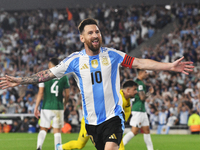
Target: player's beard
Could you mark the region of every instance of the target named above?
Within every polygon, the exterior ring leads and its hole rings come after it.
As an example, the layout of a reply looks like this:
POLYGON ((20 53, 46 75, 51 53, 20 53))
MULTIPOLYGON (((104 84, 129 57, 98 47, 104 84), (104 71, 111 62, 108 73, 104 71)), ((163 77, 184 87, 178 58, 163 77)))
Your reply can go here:
POLYGON ((86 42, 85 43, 91 51, 95 52, 99 51, 100 47, 102 43, 102 38, 98 39, 100 38, 96 38, 89 41, 89 40, 84 41, 86 42), (95 41, 93 40, 98 40, 98 42, 99 44, 94 46, 92 43, 92 41, 95 41))

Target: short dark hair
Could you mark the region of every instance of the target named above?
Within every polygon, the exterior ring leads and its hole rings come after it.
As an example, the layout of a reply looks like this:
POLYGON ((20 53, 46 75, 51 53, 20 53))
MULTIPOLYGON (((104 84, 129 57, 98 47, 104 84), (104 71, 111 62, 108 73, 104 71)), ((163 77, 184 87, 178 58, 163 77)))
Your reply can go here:
POLYGON ((79 24, 78 29, 81 35, 83 31, 85 26, 88 25, 94 25, 98 26, 98 25, 96 20, 91 18, 86 18, 88 19, 85 19, 79 24))
POLYGON ((122 86, 123 90, 124 89, 128 87, 131 87, 136 86, 137 88, 138 84, 132 80, 128 80, 124 82, 122 86))
POLYGON ((192 110, 192 114, 197 113, 199 112, 196 110, 192 110))
POLYGON ((58 65, 59 61, 57 58, 53 57, 54 58, 50 58, 49 62, 50 62, 54 65, 56 65, 54 66, 58 65))
POLYGON ((137 73, 141 72, 139 71, 144 71, 144 69, 137 69, 137 73))

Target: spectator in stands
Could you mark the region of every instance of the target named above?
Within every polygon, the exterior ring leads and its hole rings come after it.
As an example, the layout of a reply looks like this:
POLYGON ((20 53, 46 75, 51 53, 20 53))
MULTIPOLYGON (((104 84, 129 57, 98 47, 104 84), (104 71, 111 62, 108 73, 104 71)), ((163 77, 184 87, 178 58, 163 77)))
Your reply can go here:
POLYGON ((0 99, 0 114, 4 111, 6 111, 6 108, 2 103, 0 99))
POLYGON ((167 126, 170 127, 178 124, 178 120, 177 116, 175 116, 173 112, 170 112, 170 115, 167 121, 167 126))
POLYGON ((30 101, 30 100, 26 103, 27 111, 29 114, 33 114, 34 112, 35 105, 35 101, 34 100, 30 101))
POLYGON ((17 91, 13 88, 8 90, 9 92, 9 98, 15 102, 16 102, 16 97, 18 96, 17 91))
POLYGON ((11 129, 11 126, 9 125, 5 122, 4 121, 3 128, 3 132, 5 133, 9 133, 11 129))
POLYGON ((157 134, 161 134, 163 127, 164 126, 167 124, 167 120, 169 116, 169 111, 167 110, 166 109, 163 105, 161 108, 161 111, 159 111, 156 113, 158 116, 158 123, 157 134))
POLYGON ((171 114, 172 114, 177 117, 178 117, 178 110, 174 102, 171 103, 173 104, 171 104, 169 109, 170 113, 171 114))
POLYGON ((35 133, 37 129, 36 130, 37 126, 37 120, 34 118, 36 117, 30 119, 28 132, 31 133, 35 133))
POLYGON ((7 90, 3 90, 3 94, 1 96, 2 104, 5 106, 7 106, 9 98, 9 95, 7 90))
POLYGON ((72 104, 67 104, 66 108, 64 112, 64 121, 67 123, 69 123, 69 116, 70 112, 72 109, 72 104))
POLYGON ((170 113, 170 115, 168 119, 167 120, 167 124, 163 126, 162 125, 161 134, 168 134, 169 133, 170 127, 174 126, 178 121, 178 118, 172 113, 170 113))
POLYGON ((151 104, 149 105, 150 109, 149 117, 150 123, 150 129, 156 129, 157 127, 158 122, 158 118, 156 114, 157 110, 154 104, 151 104))
POLYGON ((139 25, 141 25, 141 38, 144 40, 148 40, 148 30, 147 23, 145 22, 143 22, 139 25))
POLYGON ((185 126, 186 126, 188 122, 188 118, 190 113, 190 110, 188 106, 183 102, 181 102, 178 107, 178 111, 179 117, 178 116, 179 120, 179 124, 185 126))
POLYGON ((9 100, 9 104, 7 106, 7 112, 5 113, 10 114, 14 114, 15 113, 17 108, 17 104, 12 100, 9 100))
POLYGON ((151 27, 156 27, 156 21, 157 17, 156 12, 154 9, 150 14, 147 19, 147 21, 149 21, 151 27))
POLYGON ((130 36, 131 48, 133 49, 137 47, 138 45, 137 41, 139 37, 139 35, 138 35, 136 30, 135 32, 135 29, 131 32, 130 36))
POLYGON ((193 109, 193 105, 191 92, 190 91, 187 95, 186 93, 186 97, 187 97, 184 102, 185 102, 185 103, 189 108, 191 111, 193 109))
POLYGON ((27 88, 26 93, 25 95, 29 95, 29 93, 31 97, 32 96, 35 94, 34 91, 34 85, 32 84, 28 84, 27 88))
POLYGON ((20 125, 18 121, 16 120, 14 120, 12 126, 11 132, 19 132, 20 128, 20 125))
POLYGON ((18 131, 23 132, 28 132, 29 126, 29 122, 28 118, 25 117, 22 123, 21 122, 20 130, 18 131))
POLYGON ((154 35, 155 31, 155 29, 154 28, 150 26, 148 30, 148 38, 150 38, 154 35))
POLYGON ((18 109, 18 113, 21 113, 23 108, 24 108, 25 105, 22 97, 20 97, 17 99, 18 109))
POLYGON ((114 41, 115 47, 113 48, 119 49, 119 45, 121 41, 120 37, 117 32, 113 35, 115 36, 112 38, 113 43, 114 41))
POLYGON ((79 123, 79 116, 77 111, 72 105, 72 108, 69 114, 68 118, 69 122, 72 127, 72 132, 78 132, 79 131, 78 127, 79 123))
POLYGON ((110 43, 112 39, 111 40, 111 35, 108 30, 105 30, 104 39, 103 37, 105 46, 108 46, 110 43))
POLYGON ((193 93, 193 89, 195 88, 192 87, 193 85, 190 80, 186 85, 187 87, 184 92, 184 94, 188 94, 189 92, 192 93, 193 93))
POLYGON ((29 102, 27 101, 32 101, 32 97, 30 93, 28 94, 27 95, 23 97, 24 103, 29 102))

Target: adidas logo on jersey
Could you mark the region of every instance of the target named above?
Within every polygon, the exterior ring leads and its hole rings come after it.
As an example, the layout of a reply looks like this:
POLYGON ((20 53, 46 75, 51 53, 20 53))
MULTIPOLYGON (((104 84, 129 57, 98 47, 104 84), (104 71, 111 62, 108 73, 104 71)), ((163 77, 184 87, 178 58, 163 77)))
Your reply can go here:
POLYGON ((116 135, 114 133, 108 138, 111 139, 117 139, 116 135))
POLYGON ((89 68, 85 63, 81 68, 81 70, 85 69, 89 69, 89 68))

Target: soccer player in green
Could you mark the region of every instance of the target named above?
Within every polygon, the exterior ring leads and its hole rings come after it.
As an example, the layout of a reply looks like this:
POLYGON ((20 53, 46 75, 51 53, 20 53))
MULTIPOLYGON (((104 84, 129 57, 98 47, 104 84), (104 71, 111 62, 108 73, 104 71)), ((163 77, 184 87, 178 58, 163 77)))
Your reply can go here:
POLYGON ((132 103, 132 116, 130 122, 130 124, 132 127, 131 131, 126 134, 123 139, 123 142, 125 146, 132 138, 138 134, 138 133, 140 127, 143 131, 144 133, 144 140, 146 144, 148 150, 153 150, 153 146, 150 135, 149 122, 147 114, 145 108, 145 100, 149 95, 149 94, 154 92, 154 88, 153 90, 152 86, 147 94, 146 90, 146 86, 143 81, 145 79, 149 76, 148 75, 146 71, 147 70, 137 69, 138 75, 136 80, 135 81, 138 85, 138 92, 135 96, 135 100, 132 103))
MULTIPOLYGON (((38 135, 37 142, 37 150, 41 150, 42 148, 43 143, 45 139, 46 135, 47 132, 50 127, 52 121, 52 123, 54 138, 55 150, 56 150, 56 145, 60 143, 62 143, 61 140, 61 129, 64 123, 64 107, 69 97, 69 83, 68 78, 69 77, 65 76, 60 79, 56 78, 55 78, 46 82, 42 83, 39 84, 39 89, 37 97, 36 104, 34 111, 35 118, 39 118, 40 115, 40 129, 41 129, 38 135), (39 113, 38 107, 43 97, 44 96, 43 104, 42 106, 41 113, 39 113), (64 99, 64 105, 63 102, 63 97, 64 99)), ((48 64, 49 69, 57 65, 59 62, 57 58, 51 58, 48 64)))

